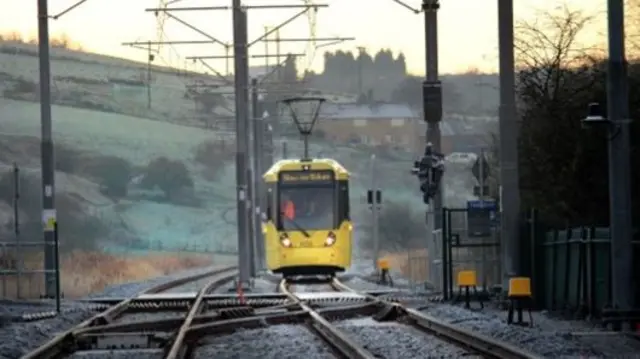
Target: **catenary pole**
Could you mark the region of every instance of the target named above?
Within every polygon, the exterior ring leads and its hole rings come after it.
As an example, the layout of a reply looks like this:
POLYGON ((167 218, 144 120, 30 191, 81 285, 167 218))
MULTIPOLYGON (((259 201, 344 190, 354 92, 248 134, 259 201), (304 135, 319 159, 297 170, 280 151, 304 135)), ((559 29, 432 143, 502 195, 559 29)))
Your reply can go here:
POLYGON ((630 176, 630 140, 629 117, 624 36, 624 0, 608 0, 608 44, 609 51, 607 88, 608 118, 612 122, 609 144, 609 184, 610 206, 611 243, 612 283, 612 302, 614 309, 627 310, 631 309, 633 301, 632 284, 632 256, 633 252, 632 239, 631 197, 630 176))
POLYGON ((515 76, 514 51, 513 0, 498 0, 499 69, 500 85, 499 129, 500 135, 500 180, 502 188, 501 195, 501 237, 503 290, 507 291, 509 278, 519 274, 519 224, 520 206, 518 160, 518 148, 517 144, 519 133, 515 103, 515 76))
POLYGON ((247 42, 247 29, 244 20, 245 10, 241 8, 241 0, 233 0, 234 64, 235 103, 236 125, 236 172, 237 194, 237 235, 239 255, 239 281, 242 286, 249 282, 251 272, 250 241, 248 234, 248 228, 247 213, 248 209, 247 196, 247 126, 246 120, 248 113, 247 89, 248 85, 247 72, 248 55, 247 42))
POLYGON ((258 270, 264 270, 265 255, 264 248, 264 240, 262 234, 262 212, 264 208, 265 195, 262 183, 262 175, 264 172, 263 164, 264 148, 264 121, 262 117, 259 99, 258 86, 258 81, 254 78, 251 83, 252 93, 251 99, 252 105, 253 136, 254 140, 253 157, 254 179, 254 198, 253 203, 255 203, 254 220, 255 245, 256 264, 258 270))
POLYGON ((55 265, 56 261, 54 244, 55 238, 54 228, 48 223, 55 223, 55 188, 54 147, 52 135, 52 125, 50 79, 50 54, 48 20, 48 0, 38 0, 38 31, 40 94, 41 128, 41 164, 43 217, 44 239, 45 296, 49 298, 54 298, 56 291, 55 265))

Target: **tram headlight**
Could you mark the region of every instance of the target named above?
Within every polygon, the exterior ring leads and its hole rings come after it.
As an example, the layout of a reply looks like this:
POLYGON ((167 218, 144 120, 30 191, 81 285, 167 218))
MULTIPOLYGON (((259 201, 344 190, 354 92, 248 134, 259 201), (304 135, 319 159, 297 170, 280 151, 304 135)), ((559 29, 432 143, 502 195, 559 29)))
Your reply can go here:
POLYGON ((334 233, 332 232, 330 232, 325 240, 325 246, 332 246, 336 241, 336 237, 334 233))
POLYGON ((287 233, 282 233, 280 236, 280 241, 282 246, 286 248, 290 248, 292 246, 292 242, 291 241, 286 234, 287 233))

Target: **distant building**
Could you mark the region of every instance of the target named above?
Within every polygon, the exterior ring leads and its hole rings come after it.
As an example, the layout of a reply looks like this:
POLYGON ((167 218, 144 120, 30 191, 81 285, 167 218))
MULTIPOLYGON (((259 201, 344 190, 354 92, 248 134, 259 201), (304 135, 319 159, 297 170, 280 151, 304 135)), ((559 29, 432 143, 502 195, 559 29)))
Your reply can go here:
POLYGON ((412 151, 423 148, 424 143, 420 140, 425 128, 420 118, 409 106, 397 104, 380 104, 368 105, 327 103, 323 105, 316 127, 316 132, 321 132, 327 139, 344 144, 363 144, 373 146, 385 146, 412 151))
MULTIPOLYGON (((473 117, 448 114, 440 124, 441 136, 441 149, 444 154, 448 154, 456 152, 469 153, 467 152, 479 153, 482 148, 487 149, 491 144, 491 138, 490 133, 497 129, 497 119, 484 117, 473 117)), ((424 143, 426 134, 422 133, 421 141, 424 143)))

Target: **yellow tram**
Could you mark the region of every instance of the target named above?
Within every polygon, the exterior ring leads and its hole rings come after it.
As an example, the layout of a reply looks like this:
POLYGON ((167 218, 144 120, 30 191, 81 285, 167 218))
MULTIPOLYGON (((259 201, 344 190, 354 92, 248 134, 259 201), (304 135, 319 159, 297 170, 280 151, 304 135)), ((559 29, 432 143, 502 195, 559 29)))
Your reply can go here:
POLYGON ((350 218, 349 197, 349 173, 341 164, 332 159, 288 159, 276 162, 263 176, 266 187, 267 202, 266 217, 263 226, 267 266, 273 273, 280 273, 285 277, 300 275, 333 275, 344 270, 350 266, 352 245, 352 223, 350 218))

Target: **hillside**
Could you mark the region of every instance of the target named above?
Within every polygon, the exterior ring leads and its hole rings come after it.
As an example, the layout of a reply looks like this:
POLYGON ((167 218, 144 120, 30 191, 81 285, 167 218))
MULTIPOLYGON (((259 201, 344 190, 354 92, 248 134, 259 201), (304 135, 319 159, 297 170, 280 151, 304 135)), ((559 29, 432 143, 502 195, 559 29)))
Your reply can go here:
MULTIPOLYGON (((56 104, 116 113, 189 125, 203 125, 214 128, 228 126, 232 113, 229 109, 233 99, 231 87, 225 86, 221 79, 197 73, 156 66, 152 66, 148 77, 146 64, 105 56, 74 51, 61 48, 51 48, 52 101, 56 104), (147 103, 149 89, 151 102, 147 103)), ((37 85, 39 80, 37 49, 34 45, 0 41, 0 90, 6 98, 30 101, 38 101, 37 85)))
MULTIPOLYGON (((85 238, 89 235, 99 248, 117 252, 138 248, 234 251, 236 247, 235 214, 235 180, 232 159, 235 148, 233 131, 224 126, 227 105, 220 102, 208 116, 221 119, 217 125, 208 128, 196 127, 202 112, 185 93, 192 80, 215 84, 214 78, 201 75, 186 74, 153 68, 152 109, 147 108, 146 88, 134 85, 144 71, 141 64, 97 55, 55 49, 52 53, 52 86, 54 90, 53 129, 57 149, 59 202, 69 201, 68 207, 75 208, 73 221, 84 223, 68 227, 66 234, 85 238), (174 196, 163 196, 160 190, 146 188, 140 182, 147 165, 159 156, 182 162, 190 173, 193 185, 189 192, 174 196), (132 168, 126 196, 115 198, 104 191, 104 163, 112 163, 114 157, 125 162, 132 168)), ((37 88, 38 70, 34 47, 29 45, 3 44, 0 48, 0 84, 4 98, 0 100, 0 164, 6 168, 16 161, 25 174, 38 178, 39 158, 39 107, 37 103, 37 88)), ((413 158, 407 153, 382 153, 378 155, 379 183, 387 199, 412 205, 417 210, 423 209, 416 179, 409 174, 413 158)), ((371 149, 339 147, 316 140, 310 150, 320 156, 331 156, 344 163, 354 174, 352 192, 356 219, 368 216, 363 197, 370 182, 369 161, 371 149)), ((448 172, 447 202, 462 204, 468 196, 470 176, 468 169, 454 170, 448 172)), ((302 150, 298 140, 276 139, 276 150, 286 141, 292 154, 302 150)), ((38 215, 36 211, 23 216, 23 223, 38 229, 38 215)), ((5 224, 12 217, 9 206, 5 202, 0 208, 5 224)))

